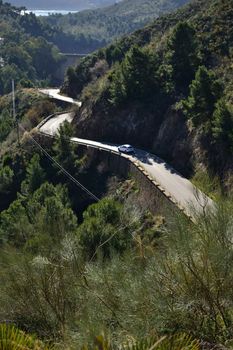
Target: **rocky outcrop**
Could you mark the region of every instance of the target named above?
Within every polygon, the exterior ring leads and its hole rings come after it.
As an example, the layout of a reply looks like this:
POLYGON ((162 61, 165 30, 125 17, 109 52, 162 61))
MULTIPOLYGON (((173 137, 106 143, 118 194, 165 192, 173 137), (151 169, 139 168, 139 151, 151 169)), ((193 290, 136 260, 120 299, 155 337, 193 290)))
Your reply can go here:
POLYGON ((98 110, 98 107, 85 104, 78 113, 74 121, 78 137, 121 144, 125 143, 129 143, 139 148, 149 150, 153 153, 167 160, 186 176, 190 174, 192 170, 192 142, 190 142, 190 136, 192 139, 192 132, 189 131, 186 121, 182 114, 172 110, 155 112, 144 109, 140 106, 134 105, 130 105, 126 108, 119 111, 115 111, 104 113, 103 109, 98 110))

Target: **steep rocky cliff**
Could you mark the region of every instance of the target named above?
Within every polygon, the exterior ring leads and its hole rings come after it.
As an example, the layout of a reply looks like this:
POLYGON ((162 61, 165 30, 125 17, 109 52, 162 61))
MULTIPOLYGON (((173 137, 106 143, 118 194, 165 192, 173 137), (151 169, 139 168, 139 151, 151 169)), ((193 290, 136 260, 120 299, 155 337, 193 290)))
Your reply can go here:
POLYGON ((98 140, 120 143, 130 143, 138 147, 150 150, 169 161, 186 176, 191 176, 199 169, 207 170, 211 173, 216 173, 224 182, 232 173, 232 147, 230 143, 225 142, 227 137, 231 138, 233 130, 232 97, 232 76, 233 12, 232 1, 226 0, 204 1, 198 0, 174 14, 163 17, 144 29, 89 57, 78 66, 73 76, 68 76, 62 91, 67 91, 67 87, 78 94, 83 101, 83 107, 78 111, 74 122, 78 136, 98 140), (206 107, 201 106, 204 98, 201 94, 204 87, 199 89, 195 108, 204 108, 199 114, 199 124, 194 124, 194 117, 186 112, 184 106, 192 104, 197 94, 196 87, 201 84, 198 80, 202 73, 210 77, 210 86, 206 86, 206 100, 212 85, 220 87, 212 99, 208 101, 206 107), (195 42, 188 42, 187 47, 183 44, 186 39, 179 41, 178 34, 180 23, 186 23, 187 29, 195 42), (218 109, 223 99, 227 107, 227 112, 218 115, 218 109), (176 50, 184 53, 176 62, 172 61, 176 50), (215 137, 221 128, 221 139, 215 137), (181 81, 175 74, 176 70, 181 75, 181 81), (207 116, 205 121, 200 121, 203 114, 207 116), (227 124, 224 118, 224 114, 228 119, 227 124), (154 80, 149 82, 153 74, 154 80), (228 136, 224 134, 228 128, 228 136), (190 64, 192 58, 195 63, 190 64), (185 74, 190 69, 189 75, 185 74), (184 63, 178 62, 184 59, 184 63), (151 68, 145 69, 151 64, 151 68))

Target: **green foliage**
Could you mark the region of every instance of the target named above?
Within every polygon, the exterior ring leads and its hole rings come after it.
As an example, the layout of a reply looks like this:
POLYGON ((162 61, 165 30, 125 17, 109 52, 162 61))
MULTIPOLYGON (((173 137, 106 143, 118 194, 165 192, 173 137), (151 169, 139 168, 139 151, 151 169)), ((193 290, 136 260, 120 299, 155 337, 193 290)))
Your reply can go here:
POLYGON ((128 97, 136 99, 139 98, 144 98, 155 91, 156 91, 156 84, 155 78, 156 62, 154 58, 147 52, 137 47, 130 48, 130 50, 125 59, 122 63, 122 73, 125 80, 126 89, 128 97))
POLYGON ((31 56, 33 65, 40 79, 46 79, 54 74, 58 68, 60 63, 62 59, 58 53, 58 49, 51 44, 47 42, 44 38, 40 37, 41 38, 33 38, 25 43, 25 47, 28 52, 31 56))
POLYGON ((77 147, 71 140, 72 135, 73 137, 73 129, 70 123, 66 121, 60 126, 59 131, 59 135, 56 139, 53 146, 53 150, 55 154, 55 158, 58 162, 60 164, 68 171, 72 171, 73 176, 77 170, 78 170, 79 164, 76 153, 77 149, 77 147))
POLYGON ((84 221, 77 231, 78 238, 83 249, 85 256, 91 258, 95 257, 97 253, 101 252, 104 257, 110 257, 111 252, 115 251, 119 253, 125 250, 131 241, 130 228, 131 223, 123 219, 123 209, 120 204, 112 199, 102 199, 99 203, 89 206, 83 215, 84 221))
POLYGON ((165 336, 157 340, 152 341, 147 341, 143 340, 133 345, 128 347, 128 349, 137 350, 142 350, 151 349, 153 346, 153 349, 164 350, 168 350, 172 348, 174 350, 178 349, 183 350, 198 350, 200 349, 199 342, 195 340, 190 336, 186 334, 179 334, 179 333, 172 336, 167 337, 165 336))
POLYGON ((199 342, 196 340, 194 340, 192 336, 185 334, 180 334, 178 333, 168 337, 164 337, 160 339, 154 344, 155 348, 155 349, 162 350, 167 350, 173 348, 171 349, 192 350, 199 350, 200 348, 199 342))
POLYGON ((17 247, 23 246, 29 237, 31 237, 33 230, 28 217, 27 212, 25 208, 22 204, 21 200, 15 200, 10 206, 7 210, 3 211, 0 215, 0 235, 1 243, 9 242, 10 243, 17 247))
MULTIPOLYGON (((0 214, 0 238, 1 242, 0 261, 0 288, 1 320, 9 320, 30 332, 35 332, 41 337, 54 340, 59 347, 76 349, 83 343, 91 343, 94 335, 103 331, 113 338, 112 344, 99 336, 93 348, 170 349, 197 349, 199 344, 179 332, 191 333, 196 338, 212 343, 225 343, 233 337, 232 281, 233 277, 232 226, 232 203, 220 203, 212 213, 197 216, 197 224, 194 225, 182 217, 164 222, 164 218, 156 218, 146 213, 142 217, 134 207, 126 205, 121 194, 121 204, 112 199, 105 199, 87 208, 79 226, 65 187, 45 183, 38 156, 34 156, 27 165, 27 157, 23 158, 27 167, 25 185, 27 189, 26 196, 19 194, 9 207, 0 214)), ((232 41, 231 2, 215 0, 211 2, 201 0, 174 15, 163 18, 129 38, 124 38, 114 46, 87 58, 74 70, 68 70, 68 84, 74 93, 79 93, 91 79, 93 90, 103 82, 105 93, 109 86, 105 83, 108 77, 113 101, 116 105, 137 100, 138 104, 149 109, 154 106, 157 111, 161 105, 156 99, 172 91, 170 103, 161 102, 170 111, 172 106, 186 91, 177 87, 178 82, 187 84, 195 69, 198 53, 192 28, 183 23, 175 27, 179 21, 188 20, 200 37, 199 41, 204 60, 215 73, 200 66, 190 87, 190 94, 183 103, 185 113, 195 126, 204 126, 216 144, 230 149, 232 142, 232 112, 224 91, 216 80, 227 64, 227 73, 230 67, 231 58, 221 56, 229 53, 228 47, 232 41), (182 72, 179 57, 186 66, 188 74, 182 72), (110 65, 114 64, 109 72, 106 62, 110 65), (182 57, 182 52, 186 53, 187 57, 182 57), (170 37, 171 28, 175 30, 170 37)), ((77 169, 77 156, 70 139, 72 133, 69 125, 64 124, 54 146, 55 157, 66 169, 75 173, 77 169)), ((51 47, 38 39, 18 50, 9 47, 12 61, 4 74, 16 74, 18 61, 25 67, 30 58, 24 53, 26 46, 35 53, 37 44, 41 45, 46 58, 51 47)), ((7 190, 11 180, 24 176, 24 165, 6 157, 1 163, 0 179, 7 190)), ((211 192, 214 187, 218 188, 218 181, 214 180, 209 185, 201 173, 203 183, 211 192)), ((5 123, 9 115, 7 107, 3 102, 1 106, 1 116, 5 123)), ((29 102, 25 96, 24 103, 19 103, 20 119, 24 114, 25 107, 29 102)), ((106 103, 106 96, 97 90, 99 106, 106 103)), ((145 126, 145 135, 149 134, 146 128, 147 114, 145 108, 140 116, 145 126)), ((18 30, 5 36, 20 41, 18 30)), ((29 32, 34 26, 33 19, 25 23, 29 32)), ((228 83, 229 76, 222 76, 224 88, 228 83)), ((153 123, 154 128, 151 133, 153 138, 158 129, 153 123)), ((47 70, 38 64, 44 75, 47 70)), ((103 117, 101 108, 97 112, 103 117)), ((13 197, 17 190, 13 188, 13 197)))
POLYGON ((194 126, 202 125, 206 123, 210 125, 210 124, 215 107, 216 103, 221 96, 221 84, 217 81, 213 72, 207 70, 204 66, 200 66, 193 81, 190 86, 190 94, 188 98, 183 101, 183 106, 185 114, 188 118, 192 120, 194 126))
MULTIPOLYGON (((32 128, 38 125, 42 119, 46 118, 47 117, 57 111, 59 111, 59 107, 57 107, 55 103, 52 102, 47 99, 41 99, 41 95, 37 96, 35 96, 35 98, 30 101, 30 100, 29 101, 28 105, 24 106, 25 102, 25 100, 23 104, 23 100, 26 96, 25 97, 19 96, 18 98, 19 102, 17 108, 22 114, 22 108, 27 111, 24 113, 23 118, 28 127, 28 128, 32 128)), ((29 99, 31 99, 30 93, 27 97, 29 99)))
POLYGON ((91 74, 89 68, 90 66, 94 66, 97 60, 97 58, 94 53, 92 56, 88 56, 84 59, 82 59, 80 63, 79 63, 74 71, 72 68, 68 68, 66 78, 64 84, 62 88, 62 91, 71 96, 75 97, 80 94, 85 85, 89 82, 92 75, 91 74))
POLYGON ((15 327, 14 325, 0 324, 0 346, 1 350, 48 350, 52 350, 52 347, 48 347, 44 345, 41 341, 37 340, 34 336, 27 334, 24 332, 15 327))
POLYGON ((195 174, 191 180, 192 182, 195 186, 206 194, 215 201, 219 200, 223 194, 222 191, 220 179, 217 175, 209 174, 207 170, 197 170, 196 169, 195 174))
MULTIPOLYGON (((49 183, 45 182, 33 195, 32 200, 35 205, 35 211, 35 215, 36 213, 37 209, 42 207, 47 199, 51 197, 56 197, 65 207, 69 207, 70 206, 68 194, 66 187, 60 185, 56 186, 53 185, 49 183)), ((34 206, 30 205, 32 209, 34 206)))
MULTIPOLYGON (((175 333, 184 332, 191 333, 197 338, 212 342, 224 342, 232 337, 232 291, 230 287, 232 279, 232 203, 221 203, 214 213, 197 218, 197 225, 193 225, 182 217, 178 217, 173 226, 166 229, 157 241, 157 245, 150 247, 146 254, 141 255, 129 245, 124 254, 115 254, 109 259, 91 259, 87 254, 90 245, 80 247, 80 237, 73 234, 56 238, 61 242, 52 249, 50 244, 48 250, 41 250, 27 256, 10 251, 2 256, 4 269, 0 272, 3 283, 0 287, 0 300, 4 300, 3 313, 7 318, 10 312, 11 319, 22 327, 46 337, 63 338, 65 345, 75 349, 81 344, 91 341, 93 334, 99 334, 103 331, 113 336, 113 343, 117 348, 121 344, 135 348, 147 348, 147 343, 140 339, 151 337, 151 334, 158 334, 158 343, 154 342, 159 349, 168 349, 172 341, 172 349, 197 347, 198 343, 192 341, 189 336, 180 335, 169 337, 175 333)), ((84 221, 80 228, 88 236, 92 221, 95 225, 93 232, 100 230, 100 238, 112 226, 111 233, 121 240, 127 239, 119 231, 119 210, 123 209, 112 200, 103 200, 98 204, 90 207, 84 216, 84 221)), ((47 192, 53 194, 56 189, 47 184, 42 191, 38 189, 34 205, 44 201, 47 192)), ((136 241, 139 227, 136 223, 131 231, 136 241)), ((112 235, 112 249, 119 248, 119 244, 112 235)), ((129 210, 125 214, 129 216, 129 210)), ((125 235, 130 231, 126 230, 125 235)))
POLYGON ((31 159, 27 167, 26 172, 26 178, 22 184, 21 189, 22 187, 22 192, 25 194, 34 192, 41 186, 45 179, 45 173, 43 169, 40 164, 40 158, 39 154, 35 154, 31 159))
POLYGON ((215 110, 213 115, 212 128, 212 134, 215 141, 226 145, 230 152, 233 152, 233 111, 227 106, 226 102, 222 99, 221 98, 216 105, 215 110))
MULTIPOLYGON (((208 335, 208 339, 225 339, 231 336, 230 325, 233 321, 231 312, 225 302, 231 298, 231 294, 226 286, 232 277, 232 271, 229 270, 230 262, 233 252, 229 239, 232 235, 232 226, 231 217, 232 203, 220 204, 216 212, 211 215, 205 215, 199 219, 198 224, 190 230, 181 220, 178 224, 176 234, 167 236, 168 253, 165 261, 158 262, 158 264, 163 271, 167 271, 167 283, 162 277, 157 279, 162 284, 161 292, 163 293, 164 299, 171 302, 171 309, 170 322, 178 326, 180 321, 183 322, 183 327, 189 327, 189 329, 199 333, 199 337, 208 335), (192 235, 187 237, 186 232, 187 228, 192 235), (171 291, 176 293, 172 296, 168 296, 171 291)), ((169 312, 166 317, 169 317, 169 312)))
MULTIPOLYGON (((22 87, 17 90, 16 95, 16 104, 17 118, 23 123, 25 128, 31 129, 38 125, 41 120, 54 112, 60 110, 54 103, 50 102, 46 97, 42 97, 40 93, 36 90, 32 89, 22 89, 22 87)), ((15 126, 12 113, 12 95, 8 94, 0 97, 0 143, 6 140, 6 139, 15 126)), ((11 81, 8 76, 4 81, 9 85, 9 89, 11 89, 11 81)))
MULTIPOLYGON (((111 301, 117 315, 103 315, 102 321, 106 325, 110 317, 134 336, 140 337, 153 331, 171 333, 184 330, 192 332, 197 337, 211 341, 217 340, 224 341, 231 338, 232 312, 229 308, 232 292, 227 286, 230 282, 232 277, 232 261, 232 246, 229 238, 232 234, 231 212, 232 206, 225 205, 225 208, 220 206, 216 216, 204 217, 199 221, 197 226, 192 226, 180 218, 175 224, 174 228, 162 238, 162 249, 157 248, 154 254, 138 262, 133 254, 131 258, 128 251, 124 259, 115 259, 104 266, 94 267, 89 276, 93 288, 107 301, 111 301)), ((86 320, 91 319, 90 326, 99 321, 95 315, 103 312, 101 305, 95 306, 90 301, 90 306, 86 320)))
POLYGON ((13 78, 13 80, 18 81, 24 78, 26 78, 26 74, 17 66, 14 64, 6 64, 4 67, 0 68, 0 74, 2 83, 1 86, 0 95, 2 95, 10 92, 12 88, 11 82, 13 78))
MULTIPOLYGON (((232 5, 230 0, 227 0, 223 2, 216 0, 214 2, 201 0, 197 3, 189 5, 169 16, 163 16, 150 25, 130 36, 124 37, 108 47, 104 50, 100 50, 99 53, 104 54, 107 61, 110 65, 119 60, 120 62, 131 46, 138 45, 143 46, 152 43, 160 53, 173 62, 175 70, 173 73, 177 75, 177 79, 181 81, 181 85, 188 85, 193 78, 197 67, 200 63, 200 58, 203 63, 214 65, 219 55, 229 54, 232 43, 232 5), (170 37, 168 45, 164 45, 164 38, 170 37), (186 69, 182 70, 182 63, 186 69), (169 52, 167 52, 170 46, 169 52)), ((78 17, 87 16, 88 23, 92 14, 88 10, 86 13, 70 15, 66 17, 57 17, 58 21, 61 19, 72 19, 78 17)), ((146 5, 140 2, 136 6, 140 5, 141 9, 148 6, 148 11, 151 15, 151 6, 158 6, 157 1, 149 6, 147 1, 146 5)), ((89 54, 84 60, 86 66, 89 67, 89 73, 93 65, 89 54)), ((129 2, 125 1, 110 10, 114 12, 122 7, 129 6, 129 2)), ((52 22, 52 16, 47 19, 52 22)), ((74 20, 73 25, 79 22, 74 20)), ((89 74, 89 81, 91 80, 91 74, 89 74)), ((132 15, 131 11, 126 14, 132 15)), ((83 24, 80 18, 80 25, 83 24)), ((95 33, 99 32, 95 28, 95 33)))
POLYGON ((14 256, 13 261, 11 257, 5 256, 9 263, 12 262, 12 268, 8 276, 6 271, 2 271, 1 277, 5 284, 1 289, 1 293, 7 286, 9 282, 14 284, 14 288, 8 292, 8 296, 5 300, 5 310, 9 307, 11 302, 15 304, 14 313, 14 320, 20 328, 26 329, 32 333, 38 334, 42 337, 47 339, 51 342, 53 340, 57 343, 61 341, 65 336, 67 325, 72 323, 75 328, 75 316, 78 316, 82 301, 82 297, 75 294, 74 292, 77 285, 82 284, 82 265, 79 263, 78 252, 72 239, 65 239, 60 248, 54 249, 54 255, 50 251, 47 256, 38 254, 33 257, 24 253, 24 256, 14 256))
MULTIPOLYGON (((0 232, 1 242, 7 242, 12 245, 18 247, 27 247, 28 250, 34 251, 51 249, 56 243, 59 244, 60 239, 66 235, 73 233, 77 226, 77 221, 76 217, 71 209, 66 189, 61 186, 54 187, 53 184, 43 183, 41 187, 34 192, 29 192, 26 198, 22 196, 11 204, 9 208, 0 214, 0 232)), ((39 185, 37 181, 34 190, 39 185)), ((30 191, 32 191, 32 187, 30 187, 30 191)))
POLYGON ((114 70, 110 76, 111 83, 110 90, 111 97, 111 101, 114 106, 120 106, 127 98, 127 93, 126 89, 125 82, 121 66, 120 64, 116 65, 114 70))
MULTIPOLYGON (((102 335, 95 338, 94 350, 106 350, 121 349, 122 347, 126 350, 151 350, 149 349, 166 350, 172 349, 175 350, 199 350, 200 348, 198 340, 193 340, 191 336, 184 334, 177 334, 167 337, 165 336, 161 338, 150 338, 142 339, 138 341, 130 341, 122 346, 115 346, 108 340, 102 335)), ((93 347, 84 346, 84 350, 88 350, 93 347)))
POLYGON ((227 152, 232 152, 233 140, 233 114, 230 108, 222 97, 223 93, 221 84, 216 78, 213 72, 207 70, 204 66, 200 66, 196 74, 195 79, 190 86, 190 94, 188 98, 182 102, 185 114, 192 122, 195 127, 202 126, 205 133, 211 134, 211 139, 218 145, 224 145, 227 152))
POLYGON ((173 70, 173 78, 175 83, 177 87, 187 87, 193 79, 195 75, 195 73, 200 61, 198 55, 198 47, 197 43, 196 34, 193 28, 186 22, 179 22, 175 27, 168 43, 168 48, 167 59, 173 70))
POLYGON ((114 63, 114 62, 122 60, 122 59, 124 55, 120 45, 116 43, 114 44, 116 45, 110 45, 105 49, 105 53, 106 59, 110 66, 111 65, 114 63))
MULTIPOLYGON (((62 35, 58 43, 59 46, 69 44, 69 49, 78 52, 90 52, 100 47, 104 47, 107 43, 111 42, 116 38, 128 33, 132 32, 139 28, 141 28, 160 15, 171 11, 188 2, 185 0, 174 1, 170 0, 129 0, 117 3, 111 6, 93 10, 88 10, 73 14, 69 14, 65 16, 59 15, 53 15, 43 19, 43 22, 51 26, 55 32, 60 27, 64 33, 74 36, 73 37, 71 42, 68 36, 62 43, 62 35)), ((119 52, 118 50, 113 50, 115 51, 112 57, 108 56, 110 60, 114 57, 118 56, 119 52)))
POLYGON ((47 26, 47 28, 42 26, 39 20, 34 15, 24 16, 19 15, 20 10, 7 4, 1 3, 0 8, 1 21, 0 30, 0 36, 5 40, 1 42, 0 51, 0 56, 3 61, 0 68, 0 95, 11 92, 11 80, 14 79, 20 86, 29 87, 33 86, 33 82, 39 84, 38 80, 49 80, 50 82, 54 81, 54 74, 63 58, 58 55, 58 50, 51 42, 48 33, 50 30, 50 36, 56 32, 47 26), (33 18, 34 22, 31 26, 26 24, 27 20, 33 18), (36 33, 36 28, 38 29, 36 33))
POLYGON ((14 44, 9 44, 5 46, 4 47, 3 54, 6 61, 9 65, 14 65, 18 67, 23 71, 25 71, 32 74, 35 74, 34 70, 30 72, 31 67, 32 63, 32 58, 24 48, 20 46, 14 46, 14 44))
POLYGON ((12 150, 4 152, 4 154, 0 160, 0 211, 7 209, 12 202, 16 199, 17 193, 20 189, 20 185, 23 178, 24 168, 24 164, 23 159, 16 154, 12 150))
POLYGON ((117 66, 110 77, 111 81, 111 85, 110 90, 113 104, 116 106, 121 104, 126 101, 135 100, 145 101, 152 96, 154 96, 158 93, 159 89, 159 84, 158 79, 156 74, 158 67, 158 59, 147 51, 136 46, 135 46, 130 49, 125 58, 120 65, 117 66))
POLYGON ((66 188, 63 186, 54 186, 48 183, 44 183, 33 195, 29 200, 27 204, 27 211, 29 219, 33 226, 35 232, 30 238, 29 236, 26 242, 26 248, 30 251, 36 252, 41 251, 46 252, 55 249, 56 245, 59 245, 62 238, 66 236, 74 233, 77 227, 77 219, 73 211, 72 211, 66 188))
POLYGON ((68 95, 72 97, 76 97, 76 93, 77 89, 76 85, 77 81, 77 75, 74 68, 73 67, 69 67, 66 73, 66 83, 69 88, 68 92, 67 90, 68 95))
MULTIPOLYGON (((216 104, 220 98, 224 98, 230 110, 232 102, 232 26, 233 12, 231 0, 219 1, 221 0, 207 1, 201 0, 190 4, 176 12, 167 16, 160 17, 155 22, 134 34, 122 38, 110 46, 84 58, 75 70, 83 73, 79 81, 79 74, 73 75, 72 86, 78 86, 77 90, 83 101, 83 106, 78 113, 77 126, 81 131, 88 130, 89 137, 110 140, 115 143, 130 142, 142 148, 153 149, 161 156, 179 164, 185 175, 190 176, 189 171, 195 168, 197 163, 201 163, 215 171, 221 172, 221 180, 226 181, 227 176, 224 172, 231 172, 230 146, 230 133, 223 143, 217 136, 213 136, 213 130, 218 128, 219 121, 213 122, 216 104), (188 171, 182 162, 181 153, 186 155, 189 160, 188 171), (187 117, 186 121, 180 111, 175 111, 174 105, 183 105, 184 113, 187 117), (178 131, 173 138, 171 130, 176 117, 178 131), (108 64, 105 69, 96 73, 96 69, 103 61, 108 64), (103 92, 99 94, 101 81, 108 81, 103 92), (101 132, 97 130, 100 123, 102 127, 101 132), (191 82, 190 93, 187 87, 191 82)), ((63 86, 63 92, 70 91, 69 84, 63 86)))
MULTIPOLYGON (((168 337, 163 337, 159 339, 143 339, 133 344, 129 343, 123 346, 125 350, 148 350, 152 348, 159 350, 167 350, 171 349, 171 345, 173 350, 198 350, 200 349, 198 341, 192 339, 192 337, 185 334, 178 334, 168 337)), ((55 348, 51 346, 45 346, 42 342, 36 339, 36 337, 29 335, 22 331, 11 325, 1 324, 0 327, 0 344, 2 350, 15 350, 20 348, 22 350, 47 350, 55 348)), ((110 341, 106 340, 102 335, 95 338, 94 346, 84 346, 83 349, 87 350, 91 349, 98 350, 105 350, 120 349, 122 346, 115 347, 110 341)))
POLYGON ((13 183, 14 172, 13 171, 9 166, 5 166, 1 169, 0 170, 0 192, 2 192, 6 194, 8 193, 13 183))
POLYGON ((10 132, 12 128, 13 124, 12 120, 12 116, 10 115, 8 111, 5 111, 1 113, 0 118, 0 142, 4 141, 4 140, 10 132))

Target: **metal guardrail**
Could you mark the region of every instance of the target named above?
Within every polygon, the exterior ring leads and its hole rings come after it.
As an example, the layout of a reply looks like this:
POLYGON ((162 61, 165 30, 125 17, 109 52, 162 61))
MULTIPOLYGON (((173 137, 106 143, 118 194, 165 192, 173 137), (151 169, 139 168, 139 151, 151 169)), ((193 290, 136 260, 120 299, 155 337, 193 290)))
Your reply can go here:
MULTIPOLYGON (((182 206, 171 194, 149 175, 146 170, 142 167, 139 161, 131 159, 130 157, 126 155, 119 152, 102 147, 87 143, 74 140, 71 140, 71 141, 84 146, 86 147, 90 147, 96 149, 100 151, 103 151, 114 154, 121 157, 125 159, 132 164, 151 182, 163 196, 164 196, 182 212, 193 222, 195 223, 195 217, 191 216, 187 209, 182 206)), ((40 129, 47 121, 59 115, 66 113, 67 112, 59 112, 54 114, 53 114, 44 119, 37 127, 39 133, 47 137, 51 138, 55 138, 56 136, 48 134, 44 132, 41 132, 40 129)))
MULTIPOLYGON (((60 112, 54 113, 50 115, 41 121, 36 127, 37 130, 38 128, 38 130, 51 119, 52 119, 57 116, 60 115, 67 113, 70 113, 68 112, 62 111, 64 112, 60 112)), ((42 132, 40 131, 40 133, 44 133, 42 132)))

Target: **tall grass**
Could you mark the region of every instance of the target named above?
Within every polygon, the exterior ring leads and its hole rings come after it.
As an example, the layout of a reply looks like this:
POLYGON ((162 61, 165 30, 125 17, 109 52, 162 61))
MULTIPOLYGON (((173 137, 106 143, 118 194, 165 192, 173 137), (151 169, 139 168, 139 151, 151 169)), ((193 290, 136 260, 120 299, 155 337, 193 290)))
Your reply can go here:
POLYGON ((113 340, 114 344, 121 344, 131 339, 137 340, 147 337, 158 337, 183 332, 192 334, 195 338, 212 343, 225 343, 233 338, 233 291, 232 287, 233 273, 233 231, 232 202, 219 203, 217 212, 200 217, 196 225, 181 217, 177 217, 172 228, 164 228, 163 233, 150 245, 147 238, 143 255, 138 248, 136 231, 134 247, 121 255, 115 253, 107 260, 102 258, 101 253, 96 261, 85 261, 75 239, 66 239, 55 255, 35 258, 27 257, 27 261, 17 255, 11 257, 11 263, 5 266, 4 283, 1 287, 2 313, 14 320, 22 327, 46 337, 52 334, 55 339, 60 339, 68 345, 74 347, 78 344, 91 343, 94 336, 103 332, 113 340))

